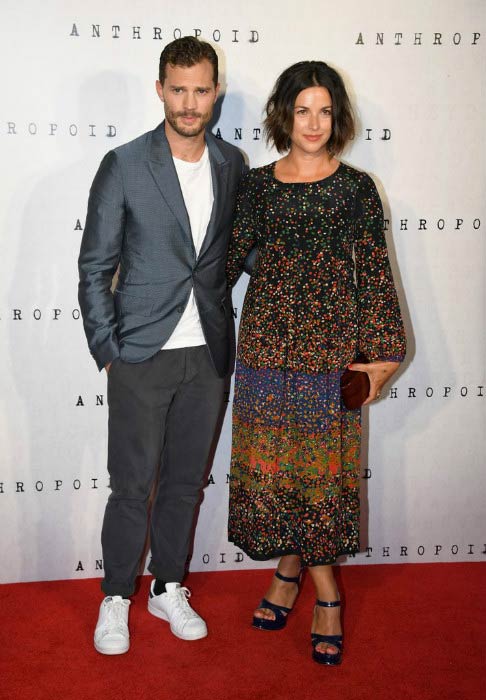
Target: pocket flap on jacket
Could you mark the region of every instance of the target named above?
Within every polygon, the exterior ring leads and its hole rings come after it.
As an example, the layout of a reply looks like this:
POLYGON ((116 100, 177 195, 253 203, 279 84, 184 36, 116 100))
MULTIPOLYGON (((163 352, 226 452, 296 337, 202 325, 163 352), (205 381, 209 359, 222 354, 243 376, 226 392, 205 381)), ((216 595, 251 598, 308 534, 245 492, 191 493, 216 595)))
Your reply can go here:
POLYGON ((132 313, 145 316, 150 316, 152 312, 154 304, 153 300, 145 297, 138 297, 116 290, 115 293, 119 303, 121 312, 132 313))

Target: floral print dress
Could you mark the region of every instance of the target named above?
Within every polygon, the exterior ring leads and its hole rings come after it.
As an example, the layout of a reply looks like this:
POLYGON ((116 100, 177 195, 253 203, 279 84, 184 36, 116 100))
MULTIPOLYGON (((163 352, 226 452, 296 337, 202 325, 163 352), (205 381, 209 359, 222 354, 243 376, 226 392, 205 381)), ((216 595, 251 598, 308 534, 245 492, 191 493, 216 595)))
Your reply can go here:
POLYGON ((402 360, 405 353, 405 334, 386 249, 381 201, 371 177, 342 163, 330 177, 312 183, 284 183, 274 178, 275 163, 249 171, 240 185, 233 234, 228 254, 227 275, 230 287, 237 281, 248 253, 256 246, 257 254, 242 311, 239 334, 233 410, 233 439, 230 479, 229 539, 256 561, 288 554, 300 555, 303 565, 331 564, 341 555, 359 551, 359 492, 360 410, 346 410, 340 399, 340 375, 360 350, 371 360, 402 360))

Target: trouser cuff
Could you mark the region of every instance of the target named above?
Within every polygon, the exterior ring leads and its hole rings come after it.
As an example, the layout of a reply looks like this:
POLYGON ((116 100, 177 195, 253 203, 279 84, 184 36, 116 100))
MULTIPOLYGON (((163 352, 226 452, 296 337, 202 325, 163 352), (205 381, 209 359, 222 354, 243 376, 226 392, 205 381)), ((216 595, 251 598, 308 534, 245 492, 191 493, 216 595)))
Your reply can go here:
POLYGON ((151 562, 148 567, 149 572, 153 575, 153 577, 162 581, 167 582, 177 582, 181 583, 185 576, 185 571, 176 571, 175 569, 171 570, 165 569, 158 567, 151 562))
POLYGON ((126 584, 114 583, 110 583, 103 580, 101 584, 101 589, 106 596, 117 596, 128 597, 133 595, 135 589, 134 585, 130 586, 126 584))

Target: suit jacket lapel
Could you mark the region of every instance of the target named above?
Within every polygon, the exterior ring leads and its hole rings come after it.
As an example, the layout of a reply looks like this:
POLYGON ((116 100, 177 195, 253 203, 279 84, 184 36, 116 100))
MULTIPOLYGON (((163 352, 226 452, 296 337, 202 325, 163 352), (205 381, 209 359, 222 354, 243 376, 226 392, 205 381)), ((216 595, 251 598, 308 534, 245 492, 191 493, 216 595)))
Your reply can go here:
POLYGON ((218 228, 219 219, 224 206, 227 190, 229 170, 229 161, 227 161, 217 145, 217 140, 212 134, 206 133, 206 140, 208 147, 212 178, 213 194, 214 198, 212 211, 205 238, 204 238, 200 252, 200 257, 204 252, 210 246, 216 235, 218 228))
MULTIPOLYGON (((149 155, 149 168, 160 191, 167 204, 179 222, 193 251, 194 247, 189 218, 180 186, 169 145, 165 134, 164 121, 152 133, 149 155)), ((206 132, 206 142, 208 147, 212 178, 213 194, 214 198, 211 216, 199 256, 210 246, 217 232, 219 220, 224 206, 227 190, 229 170, 229 163, 218 147, 217 140, 212 134, 206 132)))
POLYGON ((164 123, 163 121, 152 133, 149 156, 149 167, 156 183, 164 199, 174 215, 178 220, 193 249, 193 242, 189 218, 185 205, 176 170, 173 161, 171 151, 165 134, 164 123))

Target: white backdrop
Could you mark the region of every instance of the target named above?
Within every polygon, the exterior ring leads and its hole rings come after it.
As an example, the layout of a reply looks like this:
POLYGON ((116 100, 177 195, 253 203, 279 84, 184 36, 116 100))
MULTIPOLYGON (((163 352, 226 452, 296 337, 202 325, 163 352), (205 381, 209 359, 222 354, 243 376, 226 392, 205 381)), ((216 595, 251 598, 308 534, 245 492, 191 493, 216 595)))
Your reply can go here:
MULTIPOLYGON (((0 53, 3 70, 0 122, 1 171, 0 310, 1 347, 0 484, 1 578, 3 582, 101 576, 100 524, 108 492, 106 466, 106 378, 98 373, 88 351, 77 304, 77 259, 90 183, 104 152, 154 127, 164 116, 154 89, 161 49, 176 36, 195 33, 215 44, 221 56, 224 95, 214 130, 242 149, 253 167, 273 160, 260 135, 262 107, 279 72, 298 59, 323 59, 343 73, 359 116, 360 132, 343 159, 371 173, 380 189, 386 209, 388 242, 409 337, 409 357, 387 396, 364 414, 366 438, 363 453, 363 551, 351 563, 478 561, 485 559, 485 308, 484 299, 485 157, 483 132, 486 109, 480 83, 484 73, 486 3, 482 0, 372 0, 261 1, 119 1, 19 0, 0 9, 0 53)), ((226 541, 230 422, 228 411, 200 513, 191 570, 265 567, 273 564, 252 562, 226 541)), ((247 277, 236 289, 235 305, 240 312, 247 277)))

